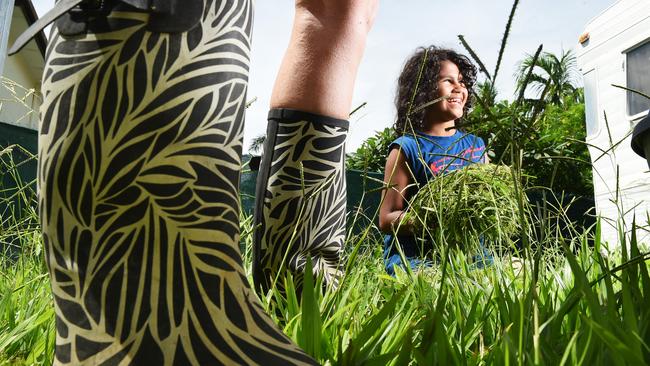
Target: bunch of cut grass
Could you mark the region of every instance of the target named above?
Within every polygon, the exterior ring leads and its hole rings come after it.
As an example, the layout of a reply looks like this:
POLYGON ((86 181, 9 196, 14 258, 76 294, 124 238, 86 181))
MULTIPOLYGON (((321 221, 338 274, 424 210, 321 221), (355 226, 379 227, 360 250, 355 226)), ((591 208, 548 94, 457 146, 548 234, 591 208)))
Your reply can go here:
POLYGON ((464 168, 436 177, 418 191, 411 201, 405 217, 413 226, 415 233, 421 233, 439 242, 444 237, 447 242, 464 243, 468 237, 482 237, 488 240, 496 241, 512 237, 521 229, 522 218, 519 206, 519 198, 522 196, 518 181, 509 167, 503 165, 487 164, 474 164, 464 168))

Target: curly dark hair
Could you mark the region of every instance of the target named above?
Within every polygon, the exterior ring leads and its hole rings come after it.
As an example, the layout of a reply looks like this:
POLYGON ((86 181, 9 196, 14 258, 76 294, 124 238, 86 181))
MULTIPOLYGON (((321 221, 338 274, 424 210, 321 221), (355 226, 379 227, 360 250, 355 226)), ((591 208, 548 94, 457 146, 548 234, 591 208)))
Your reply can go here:
MULTIPOLYGON (((398 80, 398 84, 395 102, 397 111, 397 115, 394 127, 396 134, 400 135, 410 132, 409 121, 415 130, 423 130, 426 108, 420 110, 416 108, 431 101, 433 96, 437 94, 438 75, 440 71, 440 62, 445 61, 451 61, 458 67, 468 91, 468 98, 464 108, 464 116, 472 106, 473 99, 471 90, 476 80, 477 69, 467 57, 453 50, 431 46, 417 48, 415 53, 407 60, 398 80)), ((457 126, 460 121, 456 120, 457 126)))

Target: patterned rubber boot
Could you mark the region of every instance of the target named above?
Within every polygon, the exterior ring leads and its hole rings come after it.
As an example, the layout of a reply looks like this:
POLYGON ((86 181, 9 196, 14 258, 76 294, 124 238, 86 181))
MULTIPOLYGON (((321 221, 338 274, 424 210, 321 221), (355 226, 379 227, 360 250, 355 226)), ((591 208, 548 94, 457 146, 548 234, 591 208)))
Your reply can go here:
POLYGON ((239 249, 239 185, 243 122, 249 63, 252 4, 250 0, 220 1, 202 0, 198 26, 181 33, 151 32, 148 27, 149 14, 122 4, 112 8, 106 16, 87 19, 87 32, 73 37, 63 36, 58 26, 52 30, 42 87, 44 98, 39 144, 39 202, 46 258, 54 296, 57 335, 55 364, 218 365, 287 365, 316 363, 278 330, 262 308, 244 275, 239 249))
POLYGON ((307 258, 311 258, 314 275, 322 276, 326 285, 337 285, 341 272, 341 256, 345 238, 346 192, 344 163, 345 153, 345 143, 349 122, 347 121, 289 109, 272 109, 269 114, 269 121, 256 191, 254 248, 253 255, 253 272, 255 287, 265 293, 274 286, 283 290, 285 275, 291 274, 297 289, 301 290, 307 258))

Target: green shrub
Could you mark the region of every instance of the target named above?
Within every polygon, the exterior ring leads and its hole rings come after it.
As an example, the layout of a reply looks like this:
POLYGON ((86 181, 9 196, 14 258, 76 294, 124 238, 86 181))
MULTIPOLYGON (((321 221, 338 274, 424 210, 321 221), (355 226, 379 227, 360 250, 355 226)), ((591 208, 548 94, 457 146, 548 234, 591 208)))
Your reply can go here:
POLYGON ((364 171, 375 172, 383 172, 385 168, 386 160, 388 153, 388 148, 391 142, 396 138, 394 130, 391 128, 386 128, 380 131, 376 131, 374 135, 365 140, 359 148, 353 153, 347 155, 346 164, 346 168, 364 171))

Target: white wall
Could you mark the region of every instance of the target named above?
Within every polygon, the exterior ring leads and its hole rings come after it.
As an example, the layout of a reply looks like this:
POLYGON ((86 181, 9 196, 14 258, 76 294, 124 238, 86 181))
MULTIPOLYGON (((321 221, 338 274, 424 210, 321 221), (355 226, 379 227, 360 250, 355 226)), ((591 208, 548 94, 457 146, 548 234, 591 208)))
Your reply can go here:
MULTIPOLYGON (((38 130, 38 109, 41 103, 40 90, 40 80, 44 64, 43 56, 33 40, 19 53, 6 58, 0 88, 0 122, 38 130)), ((9 45, 13 44, 15 40, 28 26, 20 7, 14 7, 11 28, 9 35, 9 45)))

